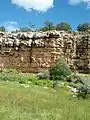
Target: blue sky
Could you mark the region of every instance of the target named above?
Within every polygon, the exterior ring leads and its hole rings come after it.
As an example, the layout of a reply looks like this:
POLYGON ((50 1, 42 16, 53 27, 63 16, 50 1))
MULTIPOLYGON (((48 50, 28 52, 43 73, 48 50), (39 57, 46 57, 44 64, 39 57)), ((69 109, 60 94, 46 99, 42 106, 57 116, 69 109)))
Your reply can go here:
POLYGON ((73 29, 75 29, 79 23, 90 22, 90 0, 2 0, 2 2, 0 4, 0 25, 4 25, 5 26, 7 30, 11 31, 12 30, 18 29, 21 26, 28 26, 30 21, 38 28, 42 26, 43 26, 44 21, 49 20, 50 20, 55 24, 62 22, 62 21, 70 23, 72 25, 73 29))

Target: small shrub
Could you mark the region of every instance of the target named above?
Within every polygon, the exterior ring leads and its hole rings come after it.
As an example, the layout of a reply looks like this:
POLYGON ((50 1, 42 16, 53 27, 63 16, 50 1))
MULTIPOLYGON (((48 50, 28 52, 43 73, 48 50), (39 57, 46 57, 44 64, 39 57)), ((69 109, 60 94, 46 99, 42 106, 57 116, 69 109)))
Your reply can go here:
POLYGON ((48 70, 45 70, 41 71, 41 72, 37 74, 37 77, 40 79, 48 80, 50 77, 49 71, 48 70))
POLYGON ((78 91, 77 94, 77 96, 78 98, 83 97, 81 98, 86 99, 90 94, 90 77, 88 80, 88 77, 82 77, 82 79, 83 85, 82 83, 78 83, 76 87, 78 91))
POLYGON ((72 74, 71 73, 71 72, 67 64, 64 60, 63 58, 59 58, 61 59, 56 63, 57 64, 53 66, 50 70, 50 76, 52 80, 65 80, 66 77, 72 74))
POLYGON ((77 95, 78 98, 82 97, 83 99, 87 98, 88 94, 89 90, 88 92, 88 87, 85 85, 81 85, 76 89, 78 90, 77 95))
POLYGON ((75 82, 70 82, 68 85, 74 88, 76 88, 77 84, 73 83, 75 82))
POLYGON ((74 95, 78 97, 79 98, 81 98, 86 99, 90 94, 90 76, 88 75, 80 74, 76 73, 78 74, 71 74, 71 75, 67 77, 67 81, 69 82, 69 86, 73 87, 71 88, 76 88, 76 91, 74 95))
POLYGON ((53 84, 52 88, 56 90, 59 88, 60 88, 60 87, 57 80, 53 82, 53 84))

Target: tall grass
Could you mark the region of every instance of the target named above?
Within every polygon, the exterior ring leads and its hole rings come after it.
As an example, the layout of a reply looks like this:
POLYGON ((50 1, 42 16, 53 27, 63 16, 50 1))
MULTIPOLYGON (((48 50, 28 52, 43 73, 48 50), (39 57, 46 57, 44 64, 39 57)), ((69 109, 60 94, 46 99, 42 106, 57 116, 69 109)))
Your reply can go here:
POLYGON ((56 92, 56 91, 50 88, 37 87, 32 85, 28 88, 25 88, 19 84, 14 82, 0 82, 0 120, 90 120, 90 100, 88 99, 85 100, 81 99, 80 100, 74 99, 70 97, 68 91, 67 91, 64 89, 60 89, 60 90, 56 92))

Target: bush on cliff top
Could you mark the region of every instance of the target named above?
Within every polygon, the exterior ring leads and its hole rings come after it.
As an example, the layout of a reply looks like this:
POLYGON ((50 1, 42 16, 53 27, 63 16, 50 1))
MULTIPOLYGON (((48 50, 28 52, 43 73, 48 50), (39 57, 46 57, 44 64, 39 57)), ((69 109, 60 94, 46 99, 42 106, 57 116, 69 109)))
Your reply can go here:
POLYGON ((82 23, 84 24, 79 24, 77 27, 77 31, 79 31, 80 33, 80 31, 84 32, 90 30, 90 24, 88 23, 82 23))
POLYGON ((53 66, 50 70, 50 76, 52 80, 64 80, 67 76, 71 75, 71 71, 68 66, 64 59, 62 58, 60 58, 58 62, 57 61, 56 65, 53 66))

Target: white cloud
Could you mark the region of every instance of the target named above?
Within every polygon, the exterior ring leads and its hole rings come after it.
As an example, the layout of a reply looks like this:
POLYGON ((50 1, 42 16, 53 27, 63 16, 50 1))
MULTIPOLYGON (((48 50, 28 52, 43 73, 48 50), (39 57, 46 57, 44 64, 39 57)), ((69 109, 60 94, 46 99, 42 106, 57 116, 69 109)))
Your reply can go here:
POLYGON ((5 26, 6 31, 12 31, 19 30, 19 26, 17 22, 13 21, 9 21, 4 23, 4 28, 5 26))
POLYGON ((90 8, 90 0, 69 0, 69 4, 74 5, 76 5, 80 3, 85 3, 87 6, 87 8, 90 8))
POLYGON ((53 7, 54 1, 55 0, 11 0, 12 3, 20 7, 22 7, 26 10, 29 11, 33 10, 32 9, 37 11, 40 12, 46 12, 49 8, 53 7))
POLYGON ((71 5, 75 5, 81 3, 79 2, 83 2, 83 0, 69 0, 69 2, 71 5))

